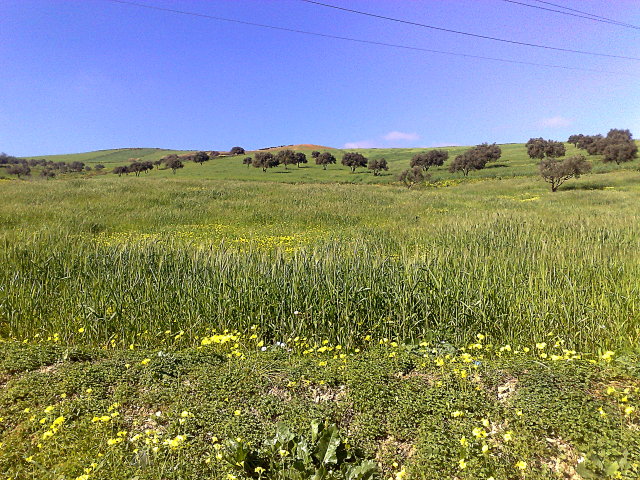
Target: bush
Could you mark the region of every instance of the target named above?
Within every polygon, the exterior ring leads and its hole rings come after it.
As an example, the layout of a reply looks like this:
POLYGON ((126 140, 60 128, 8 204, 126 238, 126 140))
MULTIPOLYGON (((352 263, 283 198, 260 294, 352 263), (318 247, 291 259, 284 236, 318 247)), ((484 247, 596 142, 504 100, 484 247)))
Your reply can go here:
POLYGON ((361 167, 366 167, 367 165, 368 159, 361 154, 356 152, 349 152, 344 154, 341 163, 346 166, 350 168, 352 173, 355 172, 356 168, 361 167))
POLYGON ((558 187, 571 178, 576 178, 591 171, 592 165, 586 160, 584 156, 578 155, 579 156, 570 157, 563 160, 550 159, 546 159, 540 162, 539 167, 540 173, 544 180, 551 184, 551 188, 553 192, 557 191, 558 187))
POLYGON ((398 178, 408 189, 412 188, 416 185, 426 182, 430 177, 424 170, 421 166, 415 166, 412 168, 408 169, 401 172, 398 178))
POLYGON ((379 176, 382 170, 387 171, 389 170, 386 159, 382 158, 377 159, 369 159, 367 167, 368 169, 373 171, 374 176, 379 176))

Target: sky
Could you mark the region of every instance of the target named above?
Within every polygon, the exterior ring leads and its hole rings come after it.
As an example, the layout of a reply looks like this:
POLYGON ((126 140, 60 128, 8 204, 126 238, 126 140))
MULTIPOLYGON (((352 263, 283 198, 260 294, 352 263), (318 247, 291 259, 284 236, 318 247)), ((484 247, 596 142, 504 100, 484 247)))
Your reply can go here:
MULTIPOLYGON (((509 44, 448 33, 332 9, 298 0, 130 0, 138 3, 199 14, 344 37, 457 53, 594 70, 598 72, 523 65, 346 41, 157 10, 105 0, 0 0, 0 151, 19 156, 70 153, 124 147, 152 147, 191 150, 226 150, 237 145, 248 149, 304 143, 344 148, 420 147, 523 142, 534 136, 564 140, 572 133, 605 133, 611 128, 628 128, 640 139, 640 60, 599 57, 509 44)), ((501 0, 322 0, 334 5, 460 31, 550 46, 640 58, 640 29, 625 28, 527 7, 501 0)), ((640 26, 640 2, 636 0, 550 0, 554 3, 640 26)), ((545 6, 535 0, 520 1, 545 6)))

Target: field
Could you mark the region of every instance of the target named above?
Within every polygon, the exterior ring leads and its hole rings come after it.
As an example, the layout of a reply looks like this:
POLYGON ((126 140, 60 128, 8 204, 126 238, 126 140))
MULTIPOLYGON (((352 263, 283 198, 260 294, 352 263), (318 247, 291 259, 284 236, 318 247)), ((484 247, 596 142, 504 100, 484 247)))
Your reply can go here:
MULTIPOLYGON (((640 351, 640 173, 637 160, 624 166, 606 165, 593 156, 594 173, 568 182, 553 194, 521 144, 502 145, 503 157, 485 170, 470 173, 468 178, 435 167, 430 185, 409 190, 395 180, 417 149, 360 150, 367 157, 385 156, 391 168, 380 177, 331 164, 326 171, 313 164, 265 172, 242 165, 242 157, 220 157, 199 165, 189 163, 175 174, 161 168, 137 177, 93 172, 63 175, 55 179, 0 180, 4 202, 0 219, 0 478, 23 479, 335 478, 366 479, 375 464, 381 478, 537 479, 558 478, 637 478, 640 473, 640 351), (314 420, 336 425, 339 431, 312 448, 314 433, 304 438, 314 420), (275 441, 277 421, 288 426, 275 441)), ((42 158, 105 165, 107 171, 133 157, 154 161, 171 151, 154 149, 126 149, 42 158)), ((465 148, 449 147, 452 157, 465 148)))

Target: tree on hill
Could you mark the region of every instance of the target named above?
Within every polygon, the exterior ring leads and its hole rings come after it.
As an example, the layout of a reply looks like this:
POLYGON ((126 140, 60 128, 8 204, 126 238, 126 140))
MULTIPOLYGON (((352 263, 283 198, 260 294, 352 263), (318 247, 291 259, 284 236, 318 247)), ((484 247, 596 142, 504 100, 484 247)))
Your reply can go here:
POLYGON ((541 138, 531 138, 526 144, 528 154, 531 159, 542 159, 546 157, 555 158, 560 157, 565 155, 566 149, 563 143, 561 142, 550 140, 546 140, 540 137, 541 138))
POLYGON ((402 171, 398 177, 398 180, 404 183, 405 186, 409 189, 413 188, 414 186, 425 182, 430 178, 430 174, 426 173, 424 169, 420 166, 417 165, 409 169, 402 171))
POLYGON ((255 168, 262 168, 262 172, 266 172, 268 168, 278 167, 280 161, 270 152, 257 152, 254 156, 252 164, 255 168))
POLYGON ((464 176, 468 175, 469 171, 484 169, 489 161, 497 160, 501 155, 501 148, 495 144, 490 145, 485 143, 472 148, 457 156, 449 167, 449 171, 453 173, 458 172, 462 172, 464 176))
POLYGON ((279 164, 283 164, 287 170, 287 165, 295 164, 296 160, 295 151, 288 149, 283 149, 276 153, 275 157, 279 162, 279 164))
POLYGON ((318 158, 318 157, 320 154, 320 152, 318 151, 312 151, 311 153, 311 157, 314 159, 318 158))
POLYGON ((106 167, 102 164, 97 164, 95 167, 96 170, 100 171, 104 169, 106 167))
POLYGON ((568 138, 567 143, 573 144, 576 148, 580 142, 584 137, 584 135, 582 134, 575 134, 573 135, 572 135, 568 138))
POLYGON ((368 159, 361 154, 356 152, 348 152, 343 155, 341 163, 346 166, 350 168, 352 173, 354 173, 358 167, 367 167, 368 159))
POLYGON ((117 166, 113 169, 112 173, 117 175, 120 176, 123 174, 127 174, 130 172, 129 167, 130 166, 117 166))
POLYGON ((183 168, 184 166, 183 162, 176 156, 171 156, 173 157, 169 159, 165 162, 166 166, 172 170, 173 174, 175 174, 177 170, 183 168))
POLYGON ((40 176, 48 180, 55 177, 56 174, 55 171, 49 168, 43 168, 40 173, 40 176))
POLYGON ((328 165, 332 164, 336 164, 336 159, 332 154, 328 152, 323 152, 325 153, 320 154, 316 157, 315 158, 315 162, 317 165, 321 165, 323 166, 323 170, 326 170, 328 165))
POLYGON ((232 155, 241 155, 245 154, 245 149, 241 147, 237 146, 234 147, 228 152, 232 155))
POLYGON ((296 152, 295 155, 295 162, 298 168, 301 166, 299 165, 309 163, 305 154, 301 152, 296 152))
POLYGON ((17 175, 18 179, 24 176, 28 176, 31 174, 31 170, 29 166, 25 163, 19 163, 11 165, 7 169, 7 174, 17 175))
POLYGON ((205 162, 209 160, 209 156, 206 152, 202 151, 197 151, 193 156, 193 161, 201 165, 205 162))
POLYGON ((574 177, 576 178, 591 171, 592 165, 582 155, 578 155, 561 160, 549 158, 542 160, 539 165, 539 170, 542 177, 546 182, 550 183, 552 192, 556 192, 559 186, 569 179, 574 177))
POLYGON ((82 172, 84 169, 85 165, 83 162, 77 161, 75 161, 70 164, 69 163, 69 168, 71 171, 78 172, 82 172))
POLYGON ((218 151, 212 150, 214 151, 209 152, 209 158, 212 159, 216 157, 220 156, 220 152, 218 151))
POLYGON ((386 159, 384 158, 380 158, 376 159, 370 159, 368 162, 367 168, 373 172, 374 176, 379 176, 382 170, 387 171, 389 170, 386 159))
POLYGON ((245 157, 243 160, 243 165, 247 165, 248 169, 251 166, 252 162, 252 158, 250 157, 245 157))
POLYGON ((619 165, 620 163, 631 161, 637 157, 638 147, 633 141, 628 142, 609 144, 603 149, 603 160, 605 163, 614 162, 619 165))
POLYGON ((154 160, 153 165, 157 168, 155 169, 159 169, 160 165, 162 165, 164 161, 163 159, 159 159, 155 161, 154 160))
POLYGON ((447 151, 443 150, 430 150, 432 151, 422 152, 414 155, 411 160, 410 165, 412 168, 416 166, 423 168, 425 172, 432 166, 442 166, 448 158, 449 154, 447 151))

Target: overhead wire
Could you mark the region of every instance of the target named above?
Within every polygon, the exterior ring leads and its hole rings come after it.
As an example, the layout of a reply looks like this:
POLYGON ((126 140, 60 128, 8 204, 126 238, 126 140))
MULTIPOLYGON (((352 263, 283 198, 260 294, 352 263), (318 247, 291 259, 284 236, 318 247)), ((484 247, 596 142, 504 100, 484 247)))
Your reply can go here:
MULTIPOLYGON (((636 29, 640 29, 640 26, 622 22, 606 17, 579 10, 543 0, 531 0, 539 3, 556 7, 569 11, 574 12, 588 16, 594 19, 598 19, 613 23, 618 25, 636 29)), ((564 13, 563 11, 558 13, 564 13)))
POLYGON ((594 56, 640 61, 640 57, 635 57, 572 49, 532 43, 496 37, 440 27, 423 23, 406 20, 343 7, 314 0, 298 0, 306 3, 338 10, 346 12, 385 20, 429 29, 439 31, 499 42, 543 49, 552 50, 570 53, 594 56))
POLYGON ((469 54, 398 44, 334 35, 323 33, 259 23, 194 12, 151 5, 125 0, 103 0, 111 3, 122 4, 170 13, 214 20, 275 30, 345 41, 356 43, 388 47, 405 50, 439 54, 467 58, 493 61, 504 63, 548 68, 589 72, 594 73, 637 77, 638 76, 627 72, 613 71, 563 65, 531 62, 518 60, 469 54))

